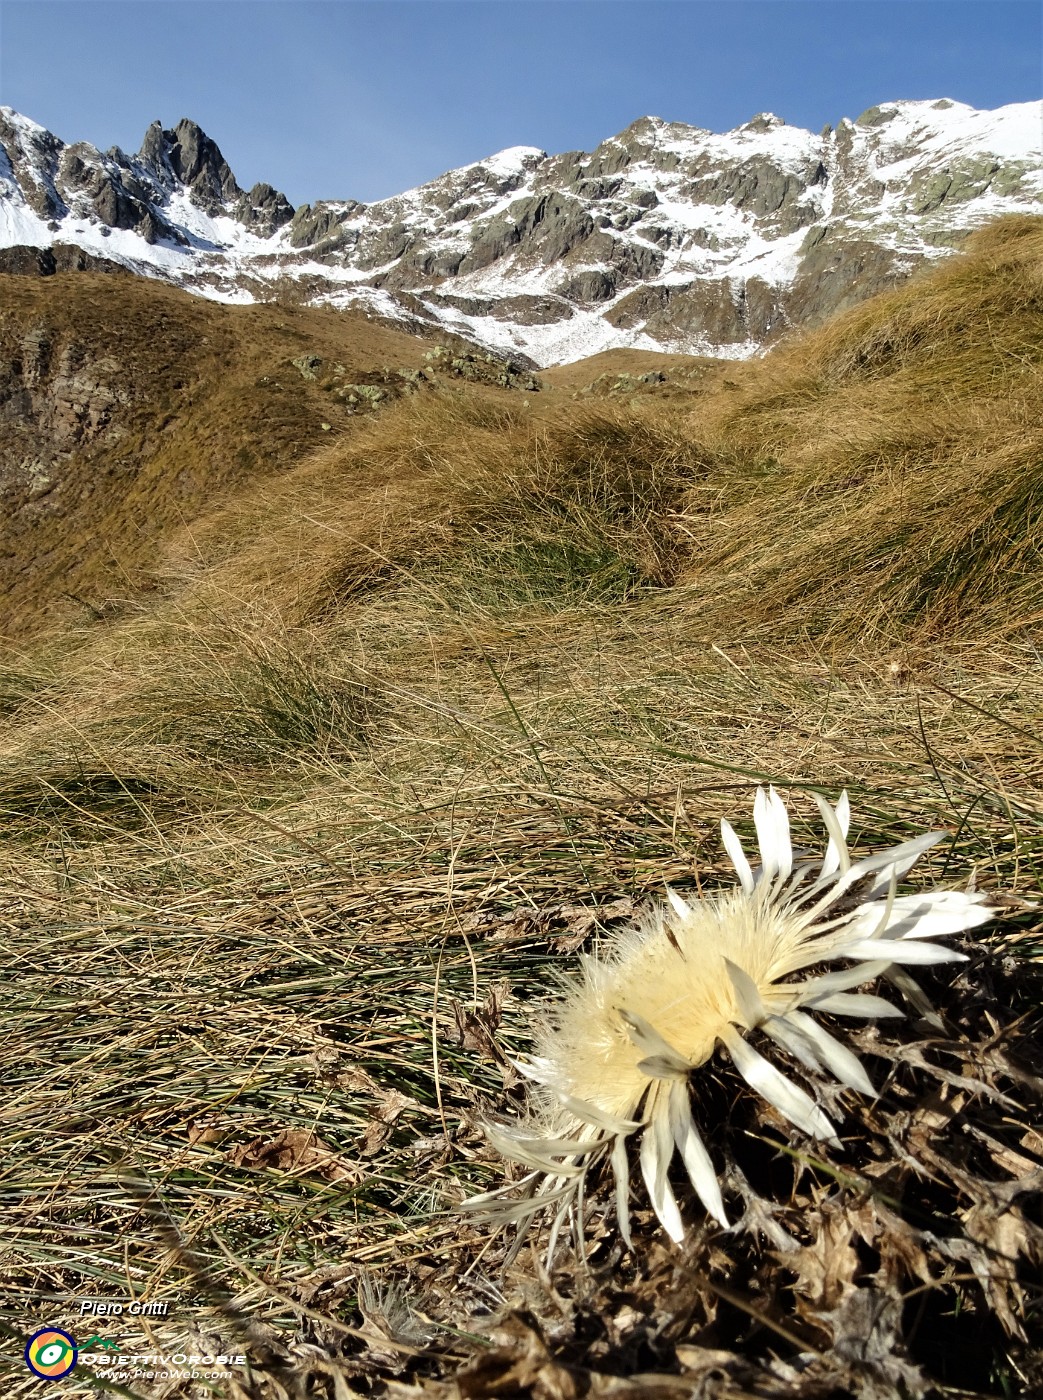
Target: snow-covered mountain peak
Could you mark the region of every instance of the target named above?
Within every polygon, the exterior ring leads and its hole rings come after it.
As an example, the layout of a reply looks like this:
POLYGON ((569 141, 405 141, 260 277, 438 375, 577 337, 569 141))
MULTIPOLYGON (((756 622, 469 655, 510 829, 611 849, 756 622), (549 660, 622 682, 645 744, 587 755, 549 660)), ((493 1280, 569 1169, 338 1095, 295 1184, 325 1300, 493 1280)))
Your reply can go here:
POLYGON ((0 267, 57 266, 62 245, 223 300, 251 300, 295 287, 309 300, 359 306, 403 322, 426 322, 545 364, 623 345, 734 355, 751 354, 790 325, 810 322, 898 280, 923 261, 948 254, 967 231, 1005 212, 1043 212, 1043 103, 1014 104, 987 113, 944 99, 884 102, 815 135, 767 111, 723 134, 647 115, 588 151, 549 154, 533 146, 510 147, 381 201, 327 200, 295 209, 267 183, 243 192, 215 142, 187 117, 170 130, 154 122, 136 155, 63 141, 11 108, 0 108, 0 251, 0 267))
POLYGON ((465 169, 479 167, 489 170, 496 175, 507 176, 528 169, 532 169, 541 161, 546 159, 547 153, 540 148, 520 145, 504 149, 499 152, 481 159, 465 169))

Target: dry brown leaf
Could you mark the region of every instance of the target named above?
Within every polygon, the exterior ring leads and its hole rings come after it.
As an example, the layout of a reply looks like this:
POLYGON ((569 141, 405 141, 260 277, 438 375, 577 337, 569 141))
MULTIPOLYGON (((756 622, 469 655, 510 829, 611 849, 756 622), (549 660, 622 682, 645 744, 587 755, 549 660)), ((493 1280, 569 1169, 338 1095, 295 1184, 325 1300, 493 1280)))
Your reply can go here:
POLYGON ((1027 1128, 1019 1140, 1020 1144, 1026 1151, 1030 1152, 1043 1159, 1043 1133, 1033 1128, 1027 1128))
POLYGON ((363 1069, 356 1067, 352 1067, 340 1072, 335 1079, 337 1087, 353 1092, 365 1093, 377 1097, 382 1092, 376 1080, 363 1069))
POLYGON ((281 1132, 274 1138, 257 1137, 247 1144, 234 1147, 228 1156, 234 1165, 260 1169, 269 1169, 302 1174, 313 1172, 330 1181, 352 1181, 358 1178, 357 1168, 344 1162, 309 1129, 289 1129, 281 1132))
POLYGON ((342 1296, 350 1290, 358 1273, 358 1266, 354 1264, 327 1265, 316 1270, 311 1274, 297 1281, 295 1293, 302 1303, 311 1305, 322 1290, 324 1303, 328 1306, 331 1301, 339 1301, 342 1296))
POLYGON ((837 1308, 831 1312, 820 1314, 820 1320, 829 1327, 833 1337, 833 1353, 829 1360, 842 1362, 851 1374, 848 1384, 854 1383, 859 1400, 893 1400, 897 1394, 911 1399, 924 1395, 926 1388, 924 1379, 918 1367, 906 1360, 901 1343, 902 1298, 896 1288, 881 1289, 864 1287, 849 1290, 837 1308))
POLYGON ((501 1071, 505 1088, 510 1088, 522 1078, 498 1045, 495 1034, 501 1020, 503 1000, 510 991, 506 983, 497 983, 490 988, 482 1008, 471 1010, 455 999, 450 1000, 450 1007, 454 1017, 457 1039, 461 1047, 496 1063, 501 1071))
POLYGON ((220 1121, 212 1116, 191 1121, 188 1125, 188 1140, 190 1145, 207 1144, 220 1140, 229 1130, 227 1126, 220 1126, 220 1121))
POLYGON ((869 1197, 859 1206, 849 1208, 848 1215, 864 1242, 879 1253, 880 1265, 876 1276, 879 1286, 895 1285, 901 1287, 907 1278, 916 1277, 924 1283, 932 1283, 932 1276, 921 1234, 881 1202, 869 1197))
POLYGON ((501 1021, 503 999, 507 991, 505 984, 497 984, 490 988, 482 1008, 471 1010, 455 999, 450 999, 450 1006, 455 1020, 458 1042, 462 1048, 472 1051, 500 1063, 504 1057, 495 1040, 495 1032, 501 1021))
POLYGON ((631 917, 634 912, 634 901, 628 897, 622 897, 595 909, 591 909, 581 905, 563 904, 551 912, 552 917, 566 920, 566 932, 552 939, 551 946, 555 952, 567 955, 577 951, 597 923, 604 925, 631 917))
POLYGON ((786 1265, 797 1274, 795 1289, 816 1307, 836 1307, 845 1294, 852 1288, 860 1267, 858 1255, 852 1244, 854 1229, 850 1216, 837 1209, 824 1215, 812 1243, 786 1255, 786 1265))
POLYGON ((502 1320, 491 1334, 491 1339, 498 1345, 485 1353, 456 1377, 460 1396, 481 1400, 488 1396, 531 1396, 533 1400, 575 1400, 587 1390, 585 1383, 581 1388, 574 1368, 561 1365, 552 1358, 536 1321, 514 1312, 502 1320))
POLYGON ((740 1360, 735 1353, 723 1350, 685 1344, 675 1347, 675 1354, 678 1362, 686 1370, 701 1378, 713 1373, 725 1379, 740 1360))
POLYGON ((965 1214, 964 1223, 968 1238, 979 1243, 985 1248, 972 1253, 968 1250, 967 1257, 991 1304, 1008 1334, 1025 1340, 1025 1332, 1016 1314, 1024 1315, 1025 1292, 1016 1279, 1018 1258, 1025 1257, 1039 1261, 1041 1231, 1027 1222, 1019 1209, 1014 1205, 981 1201, 965 1214))
POLYGON ((569 902, 542 909, 517 910, 503 913, 475 913, 463 921, 466 931, 487 929, 486 940, 493 943, 510 942, 529 939, 538 934, 547 935, 550 947, 556 952, 567 955, 580 946, 597 923, 604 925, 632 917, 635 906, 631 898, 624 896, 611 901, 596 909, 569 902), (556 924, 565 924, 564 933, 550 935, 550 927, 556 924))
POLYGON ((414 1098, 395 1090, 381 1090, 378 1108, 364 1132, 359 1150, 362 1156, 372 1156, 384 1145, 390 1136, 394 1122, 404 1109, 417 1106, 414 1098))

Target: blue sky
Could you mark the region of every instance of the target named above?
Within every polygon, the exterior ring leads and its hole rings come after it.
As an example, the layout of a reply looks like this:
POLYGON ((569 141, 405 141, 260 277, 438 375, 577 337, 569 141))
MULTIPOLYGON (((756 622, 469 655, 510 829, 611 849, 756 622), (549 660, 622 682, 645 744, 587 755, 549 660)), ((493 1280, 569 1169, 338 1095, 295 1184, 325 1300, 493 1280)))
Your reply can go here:
POLYGON ((550 0, 45 0, 0 0, 0 100, 47 126, 63 139, 138 150, 146 126, 157 117, 168 127, 189 115, 218 142, 242 186, 267 179, 297 204, 322 198, 384 198, 509 145, 533 145, 552 152, 591 148, 646 113, 723 131, 766 109, 813 131, 885 99, 949 97, 981 108, 1034 99, 1043 93, 1043 8, 1034 0, 550 0))

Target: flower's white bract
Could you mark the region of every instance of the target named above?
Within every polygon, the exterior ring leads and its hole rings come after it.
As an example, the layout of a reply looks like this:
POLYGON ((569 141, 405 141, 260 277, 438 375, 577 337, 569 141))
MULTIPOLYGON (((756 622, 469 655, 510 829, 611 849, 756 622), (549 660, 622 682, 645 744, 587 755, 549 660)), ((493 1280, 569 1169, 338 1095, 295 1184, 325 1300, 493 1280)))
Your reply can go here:
POLYGON ((785 1050, 802 1068, 811 1086, 825 1074, 852 1090, 871 1096, 875 1090, 857 1056, 808 1013, 867 1018, 903 1015, 883 997, 853 990, 882 975, 924 1015, 932 1010, 905 966, 963 959, 934 940, 986 922, 992 915, 982 894, 935 890, 898 896, 897 883, 921 854, 947 834, 936 831, 853 863, 846 845, 850 808, 844 792, 835 808, 816 797, 830 839, 822 862, 794 862, 787 810, 774 789, 758 789, 753 810, 761 864, 752 867, 732 826, 722 821, 722 840, 739 877, 738 887, 690 903, 669 889, 667 901, 617 937, 607 956, 583 958, 582 979, 571 984, 537 1037, 537 1054, 517 1066, 536 1085, 530 1119, 484 1124, 488 1139, 503 1156, 529 1169, 523 1180, 464 1202, 464 1208, 519 1226, 516 1248, 536 1215, 553 1212, 548 1256, 568 1218, 581 1239, 584 1179, 591 1164, 607 1156, 614 1173, 616 1208, 621 1235, 630 1245, 628 1137, 640 1131, 639 1165, 652 1206, 671 1239, 682 1242, 685 1228, 667 1173, 676 1151, 706 1211, 724 1226, 728 1224, 717 1175, 691 1113, 690 1078, 721 1046, 745 1081, 793 1125, 812 1138, 835 1142, 835 1126, 811 1093, 781 1071, 746 1038, 756 1030, 785 1050), (815 976, 800 975, 822 964, 842 964, 815 976))

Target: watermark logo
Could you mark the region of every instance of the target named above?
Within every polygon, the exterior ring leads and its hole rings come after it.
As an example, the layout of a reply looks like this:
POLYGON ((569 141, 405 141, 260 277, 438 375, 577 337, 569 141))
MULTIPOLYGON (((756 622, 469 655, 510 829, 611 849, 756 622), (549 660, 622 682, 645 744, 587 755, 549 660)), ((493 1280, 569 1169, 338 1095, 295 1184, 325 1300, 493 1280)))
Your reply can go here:
POLYGON ((76 1368, 102 1384, 139 1380, 192 1380, 211 1381, 227 1378, 230 1367, 246 1365, 246 1353, 207 1354, 180 1352, 168 1353, 140 1352, 133 1346, 127 1351, 114 1339, 94 1334, 85 1342, 78 1344, 70 1333, 55 1326, 37 1330, 26 1342, 23 1357, 32 1375, 42 1379, 58 1380, 68 1376, 76 1368))
POLYGON ((34 1375, 46 1379, 57 1380, 71 1373, 77 1364, 78 1354, 77 1345, 71 1335, 57 1328, 45 1328, 32 1335, 26 1344, 24 1355, 27 1366, 34 1375))

